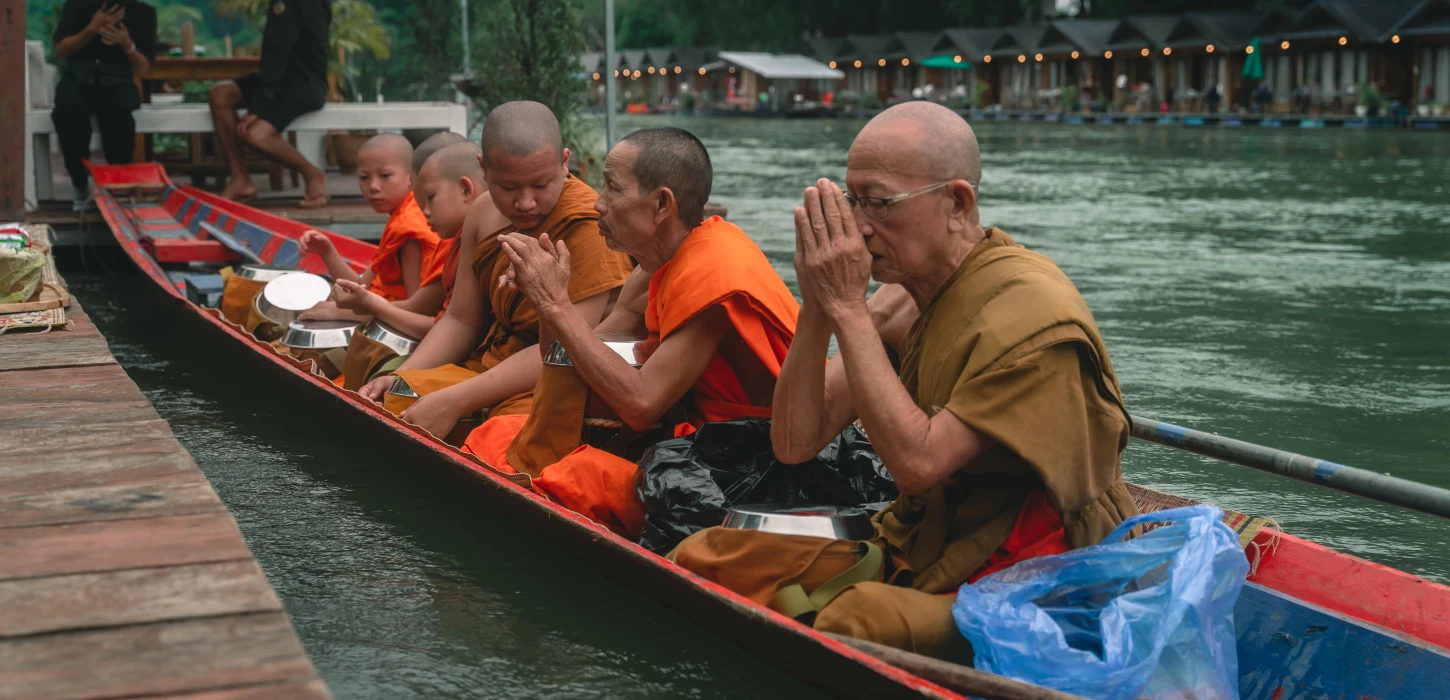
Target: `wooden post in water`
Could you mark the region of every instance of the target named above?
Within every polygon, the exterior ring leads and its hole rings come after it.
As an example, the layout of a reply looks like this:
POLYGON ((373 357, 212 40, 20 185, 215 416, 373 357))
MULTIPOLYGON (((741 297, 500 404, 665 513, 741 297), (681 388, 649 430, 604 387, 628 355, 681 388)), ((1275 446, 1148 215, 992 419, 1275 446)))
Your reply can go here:
MULTIPOLYGON (((15 220, 23 218, 25 207, 25 144, 27 137, 25 127, 28 98, 26 94, 27 74, 25 50, 27 5, 25 0, 0 0, 0 66, 5 66, 10 77, 0 81, 0 220, 15 220), (19 78, 13 71, 21 71, 19 78)), ((49 153, 36 153, 35 157, 49 157, 49 153)))

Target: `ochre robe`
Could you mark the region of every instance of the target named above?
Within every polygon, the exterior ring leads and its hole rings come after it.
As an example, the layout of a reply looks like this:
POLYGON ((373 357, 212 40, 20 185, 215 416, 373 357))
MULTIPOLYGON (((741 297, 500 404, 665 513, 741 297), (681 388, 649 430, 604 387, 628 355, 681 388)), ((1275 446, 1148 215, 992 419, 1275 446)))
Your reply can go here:
MULTIPOLYGON (((588 388, 571 368, 545 367, 545 373, 561 373, 567 376, 542 375, 537 390, 542 409, 534 415, 493 417, 469 435, 464 448, 502 471, 530 473, 535 490, 629 538, 638 537, 645 514, 634 489, 636 463, 580 442, 588 388)), ((725 310, 736 335, 772 376, 777 376, 795 331, 799 305, 756 245, 738 227, 714 216, 693 230, 670 260, 651 276, 645 318, 649 339, 643 342, 646 357, 674 332, 705 311, 717 305, 725 310)), ((707 422, 770 416, 770 407, 753 405, 739 377, 719 350, 685 397, 691 427, 707 422)))
POLYGON ((374 276, 368 288, 389 301, 399 301, 408 298, 398 251, 409 241, 416 241, 421 247, 421 262, 419 280, 427 279, 435 270, 430 268, 435 265, 441 267, 442 260, 434 253, 440 244, 438 236, 433 232, 411 192, 391 214, 386 224, 370 265, 374 276))
MULTIPOLYGON (((499 241, 499 235, 516 231, 535 238, 547 232, 553 242, 564 241, 571 255, 571 271, 568 291, 571 301, 578 302, 622 286, 634 267, 627 256, 609 249, 598 229, 598 213, 592 208, 598 194, 581 180, 569 175, 554 209, 537 225, 525 231, 510 227, 484 237, 475 244, 471 259, 471 267, 478 279, 480 291, 486 296, 488 327, 482 343, 460 366, 452 365, 441 368, 400 370, 394 373, 403 378, 421 395, 426 395, 419 384, 437 384, 426 379, 430 373, 446 370, 449 383, 439 387, 450 386, 492 369, 515 353, 538 343, 538 314, 522 290, 501 289, 496 282, 508 269, 510 263, 499 241), (458 374, 457 369, 467 369, 472 375, 458 374)), ((530 411, 533 393, 532 389, 499 401, 488 410, 488 416, 526 414, 530 411)))
MULTIPOLYGON (((971 428, 999 443, 923 495, 900 497, 877 516, 877 544, 888 553, 879 580, 847 587, 820 611, 814 626, 938 656, 960 651, 959 636, 951 622, 949 594, 969 579, 1028 557, 1096 543, 1136 509, 1122 479, 1119 460, 1129 436, 1129 421, 1107 353, 1088 307, 1066 276, 1047 258, 1018 246, 1003 232, 992 227, 912 325, 902 349, 901 381, 928 417, 946 409, 971 428)), ((670 556, 679 564, 768 605, 779 588, 796 582, 824 580, 840 570, 828 555, 851 544, 711 527, 684 541, 670 556)))

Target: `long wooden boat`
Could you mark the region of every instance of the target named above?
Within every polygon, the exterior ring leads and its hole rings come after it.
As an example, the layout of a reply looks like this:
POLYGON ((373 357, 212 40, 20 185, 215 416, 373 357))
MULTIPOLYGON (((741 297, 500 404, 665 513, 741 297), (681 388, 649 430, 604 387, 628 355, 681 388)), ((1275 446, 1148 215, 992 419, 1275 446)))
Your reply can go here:
MULTIPOLYGON (((158 164, 94 167, 98 207, 125 252, 174 306, 195 325, 304 397, 357 424, 370 439, 389 442, 420 467, 466 487, 491 508, 544 535, 638 591, 656 599, 804 681, 841 696, 963 698, 946 684, 987 697, 1020 698, 1065 697, 1047 690, 902 653, 892 653, 824 635, 702 579, 529 490, 518 475, 506 475, 403 422, 357 394, 343 390, 222 319, 217 310, 190 301, 185 291, 191 276, 250 259, 323 273, 321 261, 301 259, 296 241, 307 228, 299 223, 173 183, 158 164)), ((1257 700, 1293 698, 1450 698, 1450 588, 1270 529, 1262 529, 1247 546, 1254 566, 1235 610, 1242 698, 1257 700)), ((328 232, 339 252, 360 270, 372 256, 373 245, 328 232)))

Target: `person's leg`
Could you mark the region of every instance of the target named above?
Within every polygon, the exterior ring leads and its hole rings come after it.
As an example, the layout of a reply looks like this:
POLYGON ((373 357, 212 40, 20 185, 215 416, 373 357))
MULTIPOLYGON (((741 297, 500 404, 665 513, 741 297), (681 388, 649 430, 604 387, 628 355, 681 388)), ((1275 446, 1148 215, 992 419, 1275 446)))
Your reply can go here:
MULTIPOLYGON (((91 137, 91 106, 84 89, 69 77, 64 77, 57 87, 52 119, 66 168, 79 199, 82 201, 89 182, 89 176, 83 161, 88 157, 91 137)), ((48 154, 36 153, 37 157, 48 157, 48 154)))
POLYGON ((133 83, 99 89, 95 105, 103 149, 107 163, 115 165, 128 164, 133 160, 136 126, 133 112, 140 107, 140 93, 133 83))
POLYGON ((245 143, 289 167, 302 173, 305 180, 305 194, 300 206, 307 207, 320 207, 327 203, 326 177, 322 170, 308 161, 297 149, 287 142, 272 124, 264 118, 252 122, 250 129, 241 136, 245 143))
POLYGON ((213 120, 216 145, 228 165, 230 172, 229 180, 221 194, 224 198, 235 200, 251 199, 257 194, 246 167, 237 128, 239 120, 237 111, 243 104, 243 93, 235 82, 225 81, 216 84, 209 90, 208 98, 213 120))

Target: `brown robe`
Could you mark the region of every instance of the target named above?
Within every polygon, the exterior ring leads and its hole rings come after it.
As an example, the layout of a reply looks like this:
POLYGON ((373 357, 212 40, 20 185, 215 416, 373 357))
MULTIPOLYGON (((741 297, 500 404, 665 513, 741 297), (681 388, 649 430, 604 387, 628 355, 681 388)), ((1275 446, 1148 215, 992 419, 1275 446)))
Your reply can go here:
MULTIPOLYGON (((1106 352, 1089 309, 1071 282, 1047 257, 1025 250, 999 229, 991 228, 913 325, 903 345, 900 378, 919 406, 929 417, 947 409, 973 429, 999 443, 923 495, 901 497, 877 516, 877 543, 888 555, 878 582, 847 587, 820 611, 815 628, 857 636, 927 654, 961 654, 960 635, 950 621, 949 594, 976 572, 1007 538, 1029 492, 1044 490, 1061 515, 1067 540, 1074 548, 1096 543, 1136 509, 1122 479, 1119 460, 1129 438, 1129 420, 1106 352)), ((670 555, 678 564, 767 605, 780 587, 826 580, 844 568, 837 551, 853 544, 710 528, 686 540, 670 555)))

